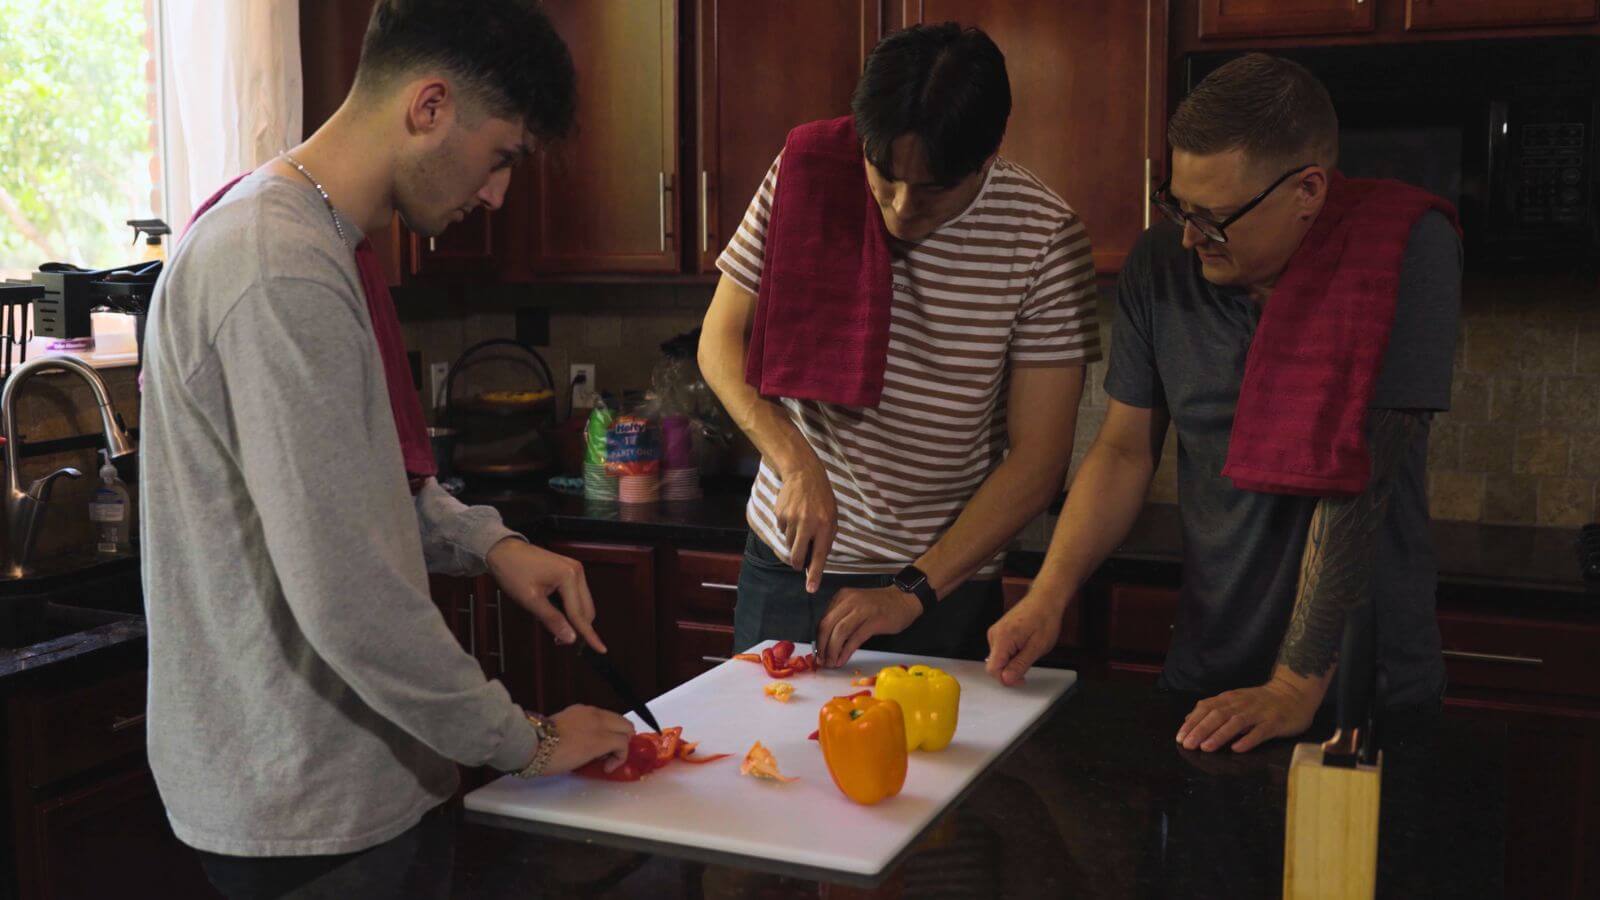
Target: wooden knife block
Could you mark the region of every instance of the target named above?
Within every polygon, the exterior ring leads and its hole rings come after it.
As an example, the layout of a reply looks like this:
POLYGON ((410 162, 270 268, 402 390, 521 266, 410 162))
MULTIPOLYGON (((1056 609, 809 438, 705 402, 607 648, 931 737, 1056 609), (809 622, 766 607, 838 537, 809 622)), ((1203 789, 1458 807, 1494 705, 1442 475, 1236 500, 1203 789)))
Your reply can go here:
POLYGON ((1286 900, 1371 900, 1375 893, 1382 756, 1375 765, 1346 768, 1324 765, 1324 750, 1320 744, 1304 743, 1296 745, 1289 772, 1284 864, 1283 895, 1286 900))

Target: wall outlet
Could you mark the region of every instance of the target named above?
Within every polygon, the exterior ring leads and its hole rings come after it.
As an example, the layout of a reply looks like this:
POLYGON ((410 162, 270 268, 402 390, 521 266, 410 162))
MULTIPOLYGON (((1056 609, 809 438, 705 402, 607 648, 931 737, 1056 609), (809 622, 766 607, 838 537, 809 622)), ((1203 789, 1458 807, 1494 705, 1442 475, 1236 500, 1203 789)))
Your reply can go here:
POLYGON ((437 410, 441 407, 447 379, 449 374, 449 364, 445 362, 436 362, 429 365, 430 383, 430 407, 437 410))
POLYGON ((595 407, 598 397, 598 392, 596 380, 596 368, 594 364, 584 363, 570 364, 568 382, 572 392, 572 409, 589 409, 595 407))

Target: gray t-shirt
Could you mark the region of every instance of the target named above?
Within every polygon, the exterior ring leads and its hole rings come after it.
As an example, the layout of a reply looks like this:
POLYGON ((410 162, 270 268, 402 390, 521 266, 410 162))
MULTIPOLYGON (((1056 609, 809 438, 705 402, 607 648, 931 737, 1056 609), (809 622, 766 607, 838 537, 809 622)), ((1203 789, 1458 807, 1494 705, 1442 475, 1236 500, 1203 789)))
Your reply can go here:
MULTIPOLYGON (((1215 287, 1203 279, 1195 254, 1182 248, 1178 227, 1164 221, 1146 232, 1131 254, 1120 278, 1106 393, 1121 402, 1138 408, 1166 407, 1177 430, 1179 507, 1184 543, 1180 609, 1163 677, 1175 689, 1211 693, 1263 683, 1270 676, 1296 599, 1300 563, 1317 498, 1242 491, 1222 475, 1247 355, 1262 309, 1242 290, 1215 287)), ((1436 560, 1431 542, 1426 487, 1427 430, 1417 438, 1401 471, 1378 541, 1374 586, 1379 632, 1378 658, 1388 706, 1408 705, 1436 698, 1443 689, 1444 673, 1435 614, 1436 560)), ((1430 211, 1414 226, 1402 265, 1395 320, 1371 408, 1440 411, 1448 409, 1460 302, 1461 249, 1457 234, 1443 215, 1430 211)))
MULTIPOLYGON (((143 575, 149 630, 148 748, 150 764, 177 837, 198 849, 236 856, 322 855, 358 851, 397 836, 454 793, 457 762, 514 770, 530 760, 537 738, 519 709, 459 646, 428 595, 427 571, 476 574, 488 549, 510 534, 492 508, 463 506, 431 480, 415 498, 409 491, 382 367, 350 245, 341 244, 327 206, 310 185, 258 173, 242 181, 183 238, 156 290, 147 333, 141 440, 143 575)), ((352 244, 360 233, 344 219, 352 244)))

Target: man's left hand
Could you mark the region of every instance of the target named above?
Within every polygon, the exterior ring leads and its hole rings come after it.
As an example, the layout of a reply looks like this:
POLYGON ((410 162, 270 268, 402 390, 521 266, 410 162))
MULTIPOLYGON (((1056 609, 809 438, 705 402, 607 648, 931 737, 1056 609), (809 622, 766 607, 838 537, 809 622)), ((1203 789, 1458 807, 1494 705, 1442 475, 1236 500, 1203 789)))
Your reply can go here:
POLYGON ((1326 691, 1327 681, 1299 676, 1280 671, 1262 686, 1230 691, 1199 702, 1185 719, 1176 736, 1176 741, 1186 749, 1211 752, 1231 745, 1235 752, 1246 752, 1273 738, 1300 734, 1309 727, 1326 691))
POLYGON ((877 635, 899 633, 912 624, 921 613, 921 604, 915 596, 892 586, 878 589, 842 589, 834 595, 819 626, 816 651, 819 660, 824 667, 838 667, 844 665, 867 640, 877 635))

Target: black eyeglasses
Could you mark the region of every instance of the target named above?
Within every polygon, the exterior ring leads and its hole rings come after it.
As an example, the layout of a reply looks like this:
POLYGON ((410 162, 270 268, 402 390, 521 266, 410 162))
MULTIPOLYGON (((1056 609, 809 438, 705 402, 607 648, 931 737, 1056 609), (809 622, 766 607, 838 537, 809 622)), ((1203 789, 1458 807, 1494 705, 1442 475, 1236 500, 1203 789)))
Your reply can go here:
POLYGON ((1283 174, 1239 209, 1220 222, 1195 214, 1185 212, 1174 200, 1170 193, 1171 176, 1151 195, 1151 202, 1180 227, 1192 225, 1209 240, 1224 244, 1228 242, 1225 230, 1257 206, 1280 185, 1290 178, 1315 166, 1315 164, 1306 164, 1283 174))

